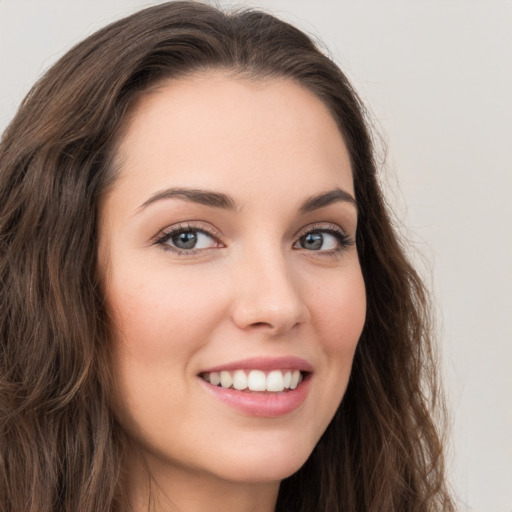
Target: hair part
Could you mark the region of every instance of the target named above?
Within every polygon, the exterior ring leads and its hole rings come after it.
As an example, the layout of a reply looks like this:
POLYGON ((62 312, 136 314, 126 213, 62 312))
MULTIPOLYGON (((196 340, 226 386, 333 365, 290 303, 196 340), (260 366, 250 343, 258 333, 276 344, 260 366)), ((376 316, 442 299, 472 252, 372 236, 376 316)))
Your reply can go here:
POLYGON ((62 57, 31 90, 3 136, 0 146, 0 407, 0 509, 6 512, 111 512, 123 509, 121 464, 125 439, 110 410, 109 332, 97 260, 99 203, 116 178, 115 157, 123 126, 136 100, 161 82, 216 68, 254 79, 287 77, 307 88, 323 101, 337 122, 350 154, 359 214, 357 237, 358 252, 367 291, 367 319, 355 356, 350 382, 341 406, 305 466, 281 484, 277 511, 330 512, 452 511, 453 507, 445 482, 442 442, 433 418, 444 409, 436 375, 428 297, 422 283, 405 256, 381 193, 365 108, 343 73, 300 30, 267 14, 248 9, 230 14, 195 2, 171 2, 151 7, 114 23, 87 38, 62 57))

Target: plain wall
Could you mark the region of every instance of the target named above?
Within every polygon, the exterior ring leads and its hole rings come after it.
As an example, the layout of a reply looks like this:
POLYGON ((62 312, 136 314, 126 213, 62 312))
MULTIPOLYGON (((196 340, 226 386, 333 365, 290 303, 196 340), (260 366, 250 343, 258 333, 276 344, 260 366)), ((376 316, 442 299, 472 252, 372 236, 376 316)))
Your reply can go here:
MULTIPOLYGON (((388 149, 383 178, 390 190, 390 199, 410 238, 412 251, 434 293, 439 314, 440 340, 453 425, 449 460, 450 476, 463 510, 482 512, 512 512, 512 199, 512 2, 505 0, 253 0, 249 4, 271 10, 320 38, 369 104, 378 130, 384 135, 388 149)), ((0 0, 0 132, 4 129, 33 82, 67 49, 106 23, 155 2, 131 0, 0 0)))

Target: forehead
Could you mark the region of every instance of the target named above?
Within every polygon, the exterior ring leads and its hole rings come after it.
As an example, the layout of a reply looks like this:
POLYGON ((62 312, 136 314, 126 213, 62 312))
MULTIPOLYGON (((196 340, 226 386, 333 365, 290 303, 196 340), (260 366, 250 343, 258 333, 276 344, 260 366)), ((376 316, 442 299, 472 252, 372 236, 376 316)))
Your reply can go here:
POLYGON ((306 88, 289 79, 282 78, 258 79, 235 77, 220 71, 208 71, 160 84, 137 101, 123 131, 117 153, 117 161, 120 174, 116 188, 120 187, 129 195, 153 194, 155 189, 176 186, 217 189, 229 187, 233 193, 267 187, 267 193, 284 189, 329 189, 339 185, 353 194, 352 177, 349 158, 343 139, 335 121, 324 103, 306 88))

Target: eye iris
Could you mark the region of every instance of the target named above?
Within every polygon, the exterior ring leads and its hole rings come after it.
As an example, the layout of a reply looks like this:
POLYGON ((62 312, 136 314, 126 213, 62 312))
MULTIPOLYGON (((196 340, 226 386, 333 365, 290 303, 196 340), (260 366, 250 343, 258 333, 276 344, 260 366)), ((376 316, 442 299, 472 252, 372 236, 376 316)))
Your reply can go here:
POLYGON ((302 245, 305 249, 312 250, 317 250, 321 249, 323 244, 324 238, 321 233, 309 233, 302 238, 302 245))
POLYGON ((198 236, 196 232, 190 231, 182 232, 175 235, 171 238, 172 242, 174 246, 180 249, 190 249, 194 248, 197 243, 198 236))

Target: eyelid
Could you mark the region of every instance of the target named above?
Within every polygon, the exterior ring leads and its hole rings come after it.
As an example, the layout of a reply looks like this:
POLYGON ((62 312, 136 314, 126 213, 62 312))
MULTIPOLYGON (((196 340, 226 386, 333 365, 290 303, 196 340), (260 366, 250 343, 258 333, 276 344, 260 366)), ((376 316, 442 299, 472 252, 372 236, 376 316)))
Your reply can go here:
POLYGON ((335 257, 339 256, 351 246, 355 245, 355 238, 353 237, 345 230, 338 225, 328 222, 326 223, 316 223, 308 225, 301 229, 297 234, 292 247, 297 250, 302 249, 310 256, 317 257, 327 257, 325 256, 335 257), (337 239, 338 245, 335 249, 319 250, 308 250, 295 247, 305 235, 316 232, 320 232, 327 233, 337 239))
POLYGON ((316 223, 310 224, 302 228, 298 232, 295 236, 296 239, 299 239, 303 236, 309 233, 319 231, 329 232, 334 232, 344 236, 349 240, 353 240, 353 237, 344 229, 338 225, 330 222, 324 223, 316 223))
MULTIPOLYGON (((192 231, 201 232, 209 236, 218 243, 223 246, 220 237, 220 233, 210 225, 202 221, 186 221, 188 222, 177 223, 169 226, 159 231, 150 241, 151 245, 160 245, 167 250, 182 252, 189 252, 189 251, 172 247, 171 245, 164 243, 168 238, 174 234, 184 231, 192 231)), ((190 249, 190 253, 194 252, 198 252, 198 250, 190 249)), ((205 249, 200 249, 204 251, 205 249)))

